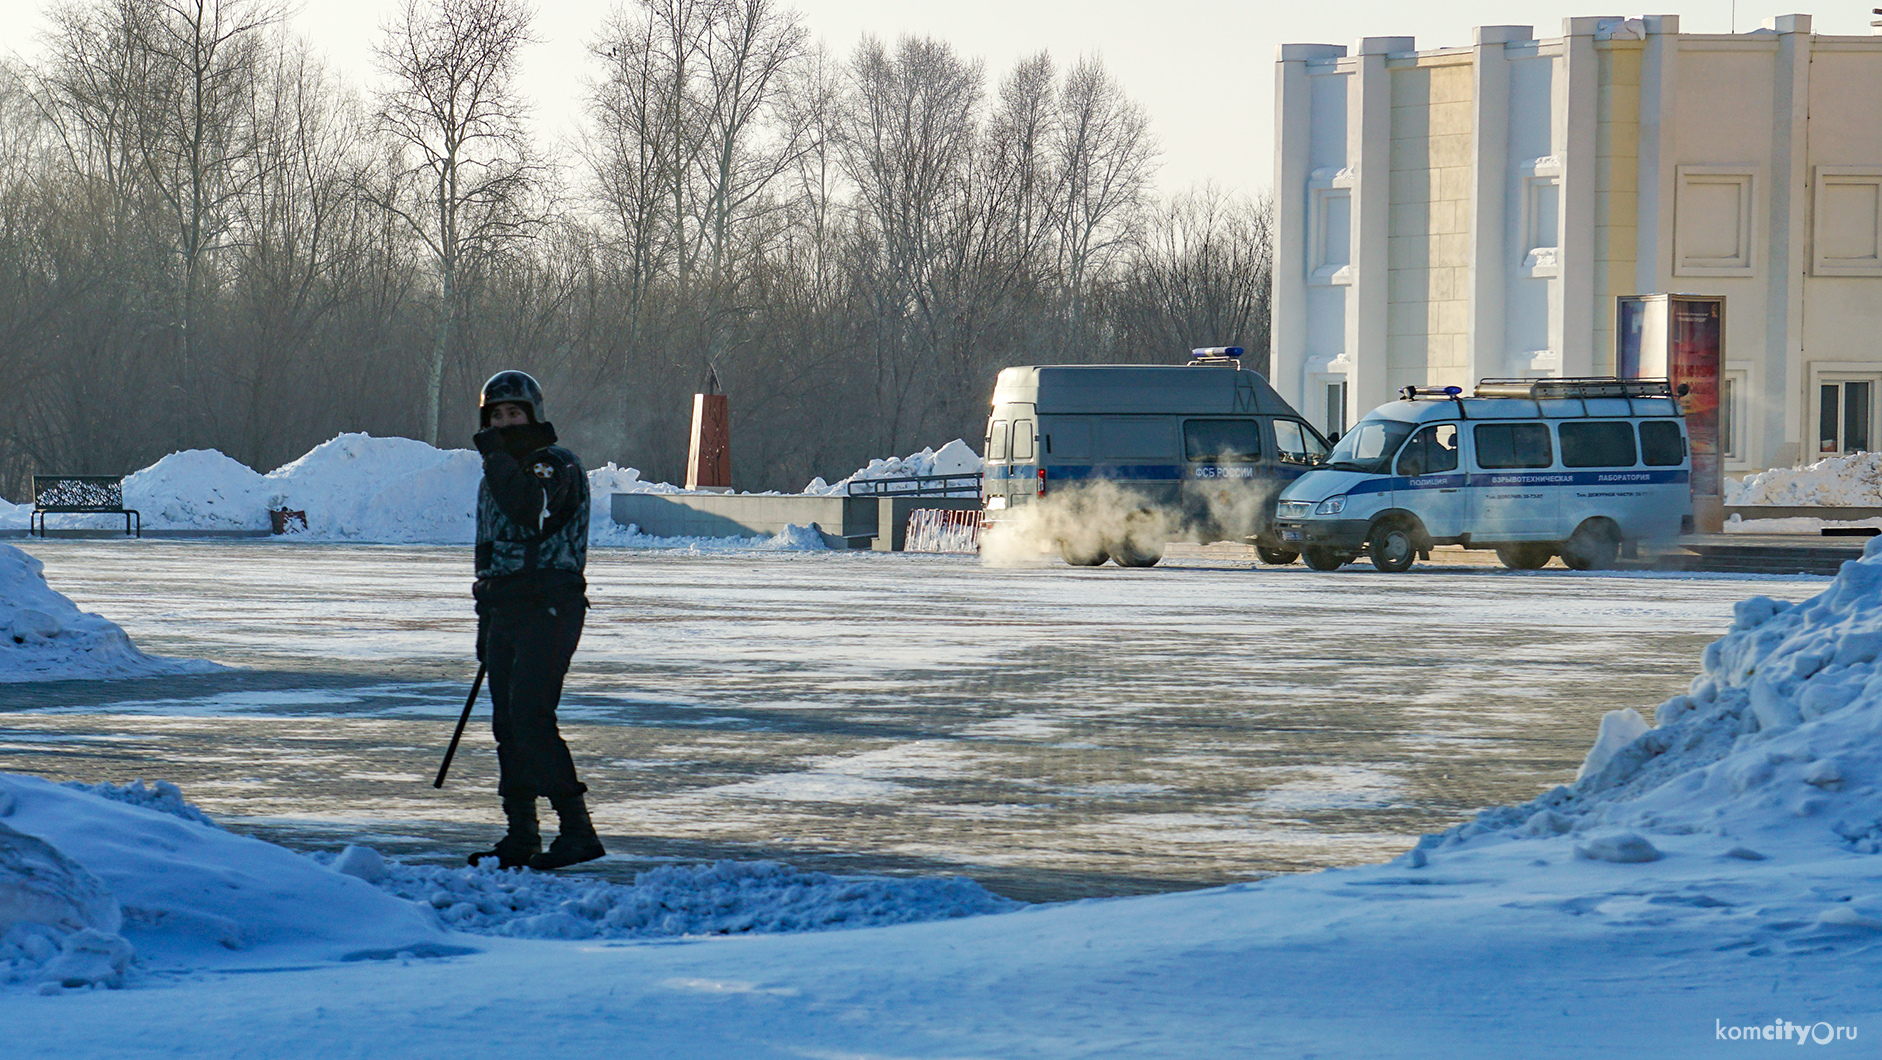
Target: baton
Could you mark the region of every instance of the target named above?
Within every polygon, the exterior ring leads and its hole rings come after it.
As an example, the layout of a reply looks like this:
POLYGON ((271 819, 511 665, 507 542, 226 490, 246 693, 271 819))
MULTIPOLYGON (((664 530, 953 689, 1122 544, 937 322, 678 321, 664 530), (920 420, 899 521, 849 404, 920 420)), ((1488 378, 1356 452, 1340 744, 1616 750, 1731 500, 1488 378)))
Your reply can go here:
POLYGON ((441 789, 444 785, 445 779, 472 711, 476 699, 483 683, 487 668, 486 664, 480 664, 476 677, 438 772, 433 787, 441 789))

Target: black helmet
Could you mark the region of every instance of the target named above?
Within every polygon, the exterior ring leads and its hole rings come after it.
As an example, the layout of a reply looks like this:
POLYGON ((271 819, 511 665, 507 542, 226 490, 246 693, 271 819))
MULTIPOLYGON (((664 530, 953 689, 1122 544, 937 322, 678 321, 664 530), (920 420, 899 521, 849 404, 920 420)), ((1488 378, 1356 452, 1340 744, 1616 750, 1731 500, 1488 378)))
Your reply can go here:
POLYGON ((542 390, 536 380, 526 373, 516 370, 506 370, 493 375, 483 386, 480 398, 480 423, 487 427, 491 408, 498 404, 511 403, 523 406, 533 423, 544 423, 542 390))

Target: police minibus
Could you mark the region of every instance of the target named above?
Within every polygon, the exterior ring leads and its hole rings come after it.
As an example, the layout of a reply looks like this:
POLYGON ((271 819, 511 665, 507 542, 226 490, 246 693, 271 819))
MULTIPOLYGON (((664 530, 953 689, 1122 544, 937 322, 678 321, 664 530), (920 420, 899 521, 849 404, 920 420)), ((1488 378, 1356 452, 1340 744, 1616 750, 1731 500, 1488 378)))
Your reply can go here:
POLYGON ((1299 477, 1278 498, 1274 533, 1316 570, 1334 569, 1365 553, 1380 571, 1404 571, 1438 543, 1494 550, 1503 564, 1514 569, 1538 569, 1558 554, 1574 570, 1605 569, 1637 541, 1671 538, 1692 528, 1689 445, 1679 400, 1666 380, 1566 378, 1558 379, 1486 379, 1467 397, 1460 388, 1405 387, 1400 399, 1373 410, 1338 441, 1323 467, 1299 477))
POLYGON ((1257 373, 1240 368, 1240 347, 1197 349, 1188 365, 1076 365, 1008 367, 997 375, 985 444, 984 503, 990 523, 1014 518, 1016 509, 1058 502, 1060 519, 1047 521, 1049 542, 1069 564, 1095 566, 1112 559, 1121 566, 1151 566, 1160 560, 1167 540, 1251 540, 1269 562, 1290 562, 1298 555, 1272 535, 1273 500, 1283 485, 1321 462, 1330 444, 1257 373))

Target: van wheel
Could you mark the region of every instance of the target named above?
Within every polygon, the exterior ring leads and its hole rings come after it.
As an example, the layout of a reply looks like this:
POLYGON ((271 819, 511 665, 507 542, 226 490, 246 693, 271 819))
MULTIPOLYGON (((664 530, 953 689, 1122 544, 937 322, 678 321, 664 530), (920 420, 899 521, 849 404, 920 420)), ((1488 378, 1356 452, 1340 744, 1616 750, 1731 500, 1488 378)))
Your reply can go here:
POLYGON ((1517 570, 1534 570, 1545 566, 1554 555, 1554 549, 1546 543, 1521 543, 1497 546, 1495 551, 1500 562, 1507 568, 1517 570))
POLYGON ((1292 563, 1300 557, 1300 553, 1284 549, 1273 548, 1257 543, 1255 549, 1257 556, 1262 563, 1270 565, 1287 565, 1292 563))
POLYGON ((1156 565, 1163 556, 1164 548, 1160 538, 1161 530, 1155 518, 1148 512, 1136 511, 1126 517, 1121 538, 1109 543, 1109 551, 1117 565, 1127 567, 1148 567, 1156 565))
POLYGON ((1347 557, 1330 549, 1315 547, 1308 547, 1303 549, 1301 556, 1307 566, 1314 571, 1329 571, 1336 570, 1347 562, 1347 557))
POLYGON ((1162 558, 1162 550, 1150 551, 1140 551, 1128 542, 1114 546, 1112 558, 1119 566, 1145 568, 1155 566, 1162 558))
POLYGON ((1093 567, 1102 565, 1111 557, 1103 548, 1095 545, 1080 545, 1061 540, 1058 544, 1059 553, 1066 563, 1073 566, 1093 567))
POLYGON ((1368 555, 1375 568, 1383 572, 1400 573, 1411 569, 1417 557, 1417 546, 1410 529, 1401 524, 1389 524, 1374 531, 1368 548, 1368 555))
POLYGON ((1618 531, 1609 523, 1599 519, 1591 519, 1582 523, 1562 546, 1561 556, 1565 564, 1572 569, 1580 571, 1612 569, 1618 556, 1620 544, 1618 531))

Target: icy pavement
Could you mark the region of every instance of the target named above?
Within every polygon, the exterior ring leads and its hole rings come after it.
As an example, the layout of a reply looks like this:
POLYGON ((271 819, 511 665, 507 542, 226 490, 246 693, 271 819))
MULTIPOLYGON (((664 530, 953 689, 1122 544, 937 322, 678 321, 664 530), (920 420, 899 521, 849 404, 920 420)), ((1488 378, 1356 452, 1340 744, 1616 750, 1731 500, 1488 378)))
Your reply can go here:
MULTIPOLYGON (((1277 872, 1381 860, 1485 806, 1519 803, 1573 776, 1605 711, 1647 706, 1685 689, 1700 650, 1728 627, 1734 602, 1754 593, 1801 600, 1826 581, 1423 568, 1403 576, 1205 563, 1142 570, 988 569, 967 558, 859 553, 676 554, 605 549, 591 556, 593 610, 563 712, 613 856, 594 871, 618 880, 667 861, 767 859, 821 871, 969 875, 1003 893, 1031 899, 1137 893, 1224 883, 1277 872)), ((145 651, 246 667, 234 673, 130 681, 9 684, 0 725, 0 769, 67 780, 170 779, 220 822, 304 849, 361 841, 415 860, 448 861, 495 829, 494 762, 483 727, 475 727, 443 793, 428 784, 472 670, 466 548, 82 541, 31 544, 54 588, 121 624, 145 651)))

